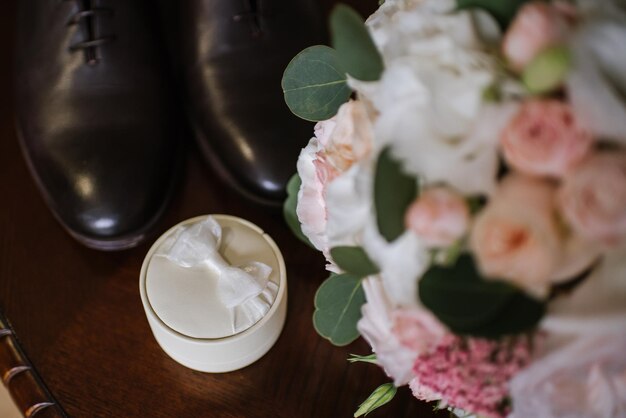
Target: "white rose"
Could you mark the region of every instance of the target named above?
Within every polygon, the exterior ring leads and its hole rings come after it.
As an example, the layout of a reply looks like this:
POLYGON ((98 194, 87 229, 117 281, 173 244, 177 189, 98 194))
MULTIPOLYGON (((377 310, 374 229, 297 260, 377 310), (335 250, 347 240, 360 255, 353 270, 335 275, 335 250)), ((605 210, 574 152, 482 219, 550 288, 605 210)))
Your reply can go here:
POLYGON ((454 2, 426 0, 422 1, 396 1, 375 13, 368 22, 375 41, 382 53, 385 69, 379 81, 365 83, 350 79, 350 84, 364 97, 370 101, 379 113, 375 126, 376 150, 391 144, 394 155, 402 161, 406 170, 419 176, 423 182, 430 184, 444 182, 465 194, 490 194, 494 189, 498 164, 496 144, 504 124, 514 113, 514 105, 492 106, 484 104, 483 93, 496 79, 497 65, 493 56, 487 53, 478 35, 474 21, 469 12, 448 13, 454 6, 454 2))

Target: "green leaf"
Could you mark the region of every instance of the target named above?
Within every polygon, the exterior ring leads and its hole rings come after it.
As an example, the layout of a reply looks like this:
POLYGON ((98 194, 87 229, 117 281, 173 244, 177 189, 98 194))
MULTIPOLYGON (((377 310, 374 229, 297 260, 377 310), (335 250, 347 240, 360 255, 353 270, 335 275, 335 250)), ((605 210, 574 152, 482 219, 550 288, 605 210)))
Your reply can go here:
POLYGON ((336 247, 331 249, 330 252, 332 258, 339 268, 348 273, 358 277, 364 277, 378 273, 379 269, 361 247, 353 247, 343 246, 341 247, 336 247))
POLYGON ((382 58, 371 37, 361 17, 355 10, 344 4, 338 4, 331 13, 330 18, 330 27, 333 47, 337 50, 339 62, 349 75, 359 80, 368 81, 375 81, 379 79, 384 68, 382 58))
POLYGON ((282 80, 282 85, 285 101, 292 112, 303 119, 311 121, 319 121, 328 119, 335 115, 339 107, 349 99, 352 90, 347 86, 345 70, 340 67, 336 50, 326 46, 316 45, 305 49, 293 58, 285 70, 282 80))
POLYGON ((381 234, 388 242, 392 242, 401 235, 405 230, 404 218, 407 208, 416 198, 418 194, 418 186, 416 178, 403 172, 402 168, 399 162, 393 159, 388 148, 380 154, 377 163, 374 181, 374 201, 378 228, 381 234))
POLYGON ((373 354, 365 356, 358 355, 354 354, 350 354, 350 356, 347 360, 351 363, 362 362, 374 364, 378 364, 376 354, 373 354))
POLYGON ((293 233, 302 241, 312 248, 315 248, 301 230, 301 225, 296 213, 298 192, 301 186, 301 179, 297 173, 292 176, 287 185, 287 194, 288 196, 283 205, 283 215, 287 224, 293 233))
POLYGON ((561 87, 571 67, 571 54, 568 48, 561 46, 557 46, 545 50, 539 53, 524 70, 522 74, 522 80, 530 92, 534 94, 542 94, 549 93, 561 87))
POLYGON ((392 383, 388 383, 380 386, 359 406, 358 410, 354 413, 354 417, 366 415, 378 408, 386 404, 392 400, 397 392, 397 388, 392 383))
POLYGON ((476 8, 484 10, 493 16, 503 30, 507 28, 521 6, 530 0, 457 0, 457 8, 461 10, 476 8))
POLYGON ((361 307, 365 302, 365 296, 361 284, 361 279, 351 275, 344 274, 331 276, 318 289, 315 298, 315 309, 313 320, 314 326, 319 335, 327 339, 334 345, 343 346, 348 344, 358 338, 359 334, 356 325, 361 316, 361 307))
POLYGON ((504 282, 483 279, 477 271, 473 258, 467 254, 463 254, 454 266, 449 267, 435 266, 431 267, 419 282, 419 297, 424 305, 455 333, 489 338, 518 333, 532 329, 545 314, 545 304, 530 297, 520 290, 504 282))

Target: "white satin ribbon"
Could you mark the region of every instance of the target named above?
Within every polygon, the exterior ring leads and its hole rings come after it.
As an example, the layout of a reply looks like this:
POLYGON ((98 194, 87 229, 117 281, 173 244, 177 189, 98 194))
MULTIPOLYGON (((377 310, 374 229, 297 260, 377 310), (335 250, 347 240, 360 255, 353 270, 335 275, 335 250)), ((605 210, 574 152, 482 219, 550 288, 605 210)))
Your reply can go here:
POLYGON ((201 267, 209 269, 217 278, 218 298, 222 304, 232 311, 232 327, 233 333, 237 333, 248 328, 259 320, 267 313, 274 301, 279 287, 269 279, 272 270, 270 266, 253 260, 242 266, 232 266, 220 255, 219 250, 222 234, 221 225, 211 216, 200 222, 180 229, 172 234, 161 246, 155 255, 163 256, 172 262, 182 267, 189 268, 201 267))

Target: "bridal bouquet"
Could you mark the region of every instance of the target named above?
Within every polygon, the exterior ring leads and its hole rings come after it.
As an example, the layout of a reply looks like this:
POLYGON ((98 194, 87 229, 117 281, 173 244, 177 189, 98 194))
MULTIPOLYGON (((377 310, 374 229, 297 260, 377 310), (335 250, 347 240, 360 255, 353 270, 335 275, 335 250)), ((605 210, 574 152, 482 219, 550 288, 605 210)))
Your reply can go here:
POLYGON ((533 418, 626 418, 626 2, 619 0, 531 1, 519 0, 386 0, 365 23, 353 9, 339 4, 331 15, 332 47, 313 46, 296 55, 285 71, 282 86, 287 104, 298 117, 317 122, 314 136, 301 152, 285 206, 286 220, 300 237, 325 255, 330 276, 316 293, 314 323, 317 332, 338 346, 348 344, 361 334, 371 346, 373 354, 351 358, 380 365, 394 382, 379 386, 354 414, 360 416, 391 400, 398 386, 409 385, 415 397, 462 416, 533 418))

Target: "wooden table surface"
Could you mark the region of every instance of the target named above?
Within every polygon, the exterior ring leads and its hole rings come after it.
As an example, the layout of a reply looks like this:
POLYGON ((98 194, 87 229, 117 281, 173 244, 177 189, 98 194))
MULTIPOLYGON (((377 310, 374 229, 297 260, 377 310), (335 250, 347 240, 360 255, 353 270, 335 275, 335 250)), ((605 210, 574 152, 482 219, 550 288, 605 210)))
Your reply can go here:
MULTIPOLYGON (((314 292, 326 275, 321 257, 295 239, 286 227, 278 210, 255 206, 228 189, 201 160, 191 140, 188 148, 186 170, 177 192, 156 233, 160 234, 179 221, 201 214, 224 213, 246 218, 257 224, 272 236, 284 253, 288 270, 289 302, 287 321, 282 335, 272 350, 258 362, 242 370, 226 374, 205 374, 184 368, 165 355, 153 338, 143 311, 138 290, 138 278, 141 262, 152 240, 133 250, 115 253, 98 252, 81 246, 66 234, 49 213, 33 182, 20 153, 13 125, 11 57, 13 41, 12 29, 16 0, 3 2, 0 25, 0 307, 12 325, 23 349, 52 395, 65 412, 74 417, 349 417, 373 389, 388 380, 376 366, 365 364, 350 365, 346 360, 349 353, 368 354, 368 346, 362 340, 343 348, 333 347, 314 332, 311 322, 314 292)), ((369 416, 418 417, 432 416, 431 407, 412 398, 407 388, 402 388, 392 404, 369 416)), ((372 10, 376 2, 370 1, 360 9, 365 13, 372 10)))

